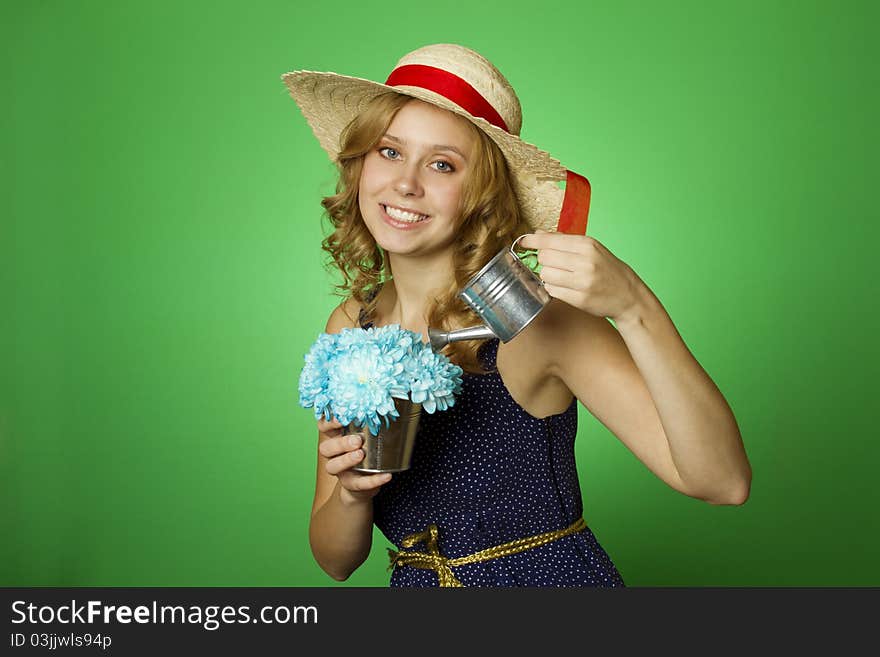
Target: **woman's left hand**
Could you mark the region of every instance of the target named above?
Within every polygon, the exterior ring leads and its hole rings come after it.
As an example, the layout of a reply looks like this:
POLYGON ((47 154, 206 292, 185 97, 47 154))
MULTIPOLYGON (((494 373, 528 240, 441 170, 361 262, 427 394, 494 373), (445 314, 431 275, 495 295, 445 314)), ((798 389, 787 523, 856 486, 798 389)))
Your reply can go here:
POLYGON ((538 260, 542 267, 540 275, 550 296, 565 302, 585 312, 617 321, 635 308, 638 298, 638 290, 641 280, 627 264, 617 258, 597 240, 588 236, 539 231, 523 238, 518 244, 525 248, 537 250, 538 260))

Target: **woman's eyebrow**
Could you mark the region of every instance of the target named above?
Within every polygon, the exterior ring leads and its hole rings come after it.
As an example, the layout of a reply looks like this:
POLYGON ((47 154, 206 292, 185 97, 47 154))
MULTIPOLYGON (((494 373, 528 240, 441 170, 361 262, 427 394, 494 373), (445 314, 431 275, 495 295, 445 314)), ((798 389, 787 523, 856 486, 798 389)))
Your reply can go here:
POLYGON ((441 145, 437 144, 432 147, 435 150, 444 150, 453 152, 459 155, 462 159, 466 161, 467 157, 457 148, 451 145, 441 145))
MULTIPOLYGON (((463 154, 461 150, 454 146, 450 145, 436 144, 430 147, 433 150, 445 150, 453 152, 459 155, 465 162, 468 158, 463 154)), ((406 141, 387 133, 382 136, 390 141, 391 141, 401 145, 406 145, 406 141)))

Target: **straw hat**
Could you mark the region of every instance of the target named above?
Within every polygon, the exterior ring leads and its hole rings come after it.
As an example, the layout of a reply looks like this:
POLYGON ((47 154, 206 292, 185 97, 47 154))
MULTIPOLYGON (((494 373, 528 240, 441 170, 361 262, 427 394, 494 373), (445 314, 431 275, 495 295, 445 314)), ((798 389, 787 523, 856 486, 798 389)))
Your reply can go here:
POLYGON ((405 94, 448 110, 466 118, 491 137, 504 154, 513 176, 518 198, 526 219, 533 228, 585 234, 591 187, 585 178, 568 170, 546 152, 519 138, 522 116, 520 103, 512 87, 498 69, 477 52, 456 44, 433 44, 412 51, 400 59, 384 84, 331 72, 301 70, 285 73, 282 78, 322 147, 335 163, 340 149, 339 138, 344 128, 376 96, 389 91, 405 94), (566 181, 565 191, 558 186, 559 181, 566 181))

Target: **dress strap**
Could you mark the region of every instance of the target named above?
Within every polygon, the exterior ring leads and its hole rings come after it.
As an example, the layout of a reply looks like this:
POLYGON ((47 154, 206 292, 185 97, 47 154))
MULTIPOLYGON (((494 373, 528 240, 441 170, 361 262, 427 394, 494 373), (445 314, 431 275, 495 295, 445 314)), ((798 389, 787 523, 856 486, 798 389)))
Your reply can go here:
POLYGON ((359 313, 358 322, 360 328, 364 329, 373 328, 373 322, 368 321, 368 317, 365 310, 362 306, 359 313))
POLYGON ((500 342, 499 338, 492 338, 483 342, 478 349, 477 356, 487 371, 493 371, 496 369, 497 359, 497 353, 500 342))
MULTIPOLYGON (((361 307, 359 312, 358 323, 361 328, 365 329, 373 327, 373 322, 370 321, 365 309, 361 307)), ((380 283, 366 295, 366 301, 368 302, 372 301, 381 290, 384 283, 380 283)))

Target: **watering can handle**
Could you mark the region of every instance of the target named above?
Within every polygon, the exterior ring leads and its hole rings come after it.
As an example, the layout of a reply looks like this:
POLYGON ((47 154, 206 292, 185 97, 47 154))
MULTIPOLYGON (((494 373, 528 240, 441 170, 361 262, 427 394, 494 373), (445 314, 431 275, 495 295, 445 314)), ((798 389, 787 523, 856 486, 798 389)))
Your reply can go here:
POLYGON ((530 234, 523 234, 515 239, 510 248, 510 251, 514 253, 516 256, 515 251, 516 245, 520 240, 529 235, 530 234))
MULTIPOLYGON (((566 187, 562 206, 556 231, 561 233, 585 235, 586 231, 591 197, 591 186, 587 178, 567 169, 566 187)), ((515 253, 516 244, 527 235, 522 235, 516 238, 510 248, 511 252, 515 253)))

